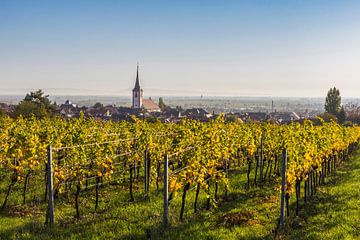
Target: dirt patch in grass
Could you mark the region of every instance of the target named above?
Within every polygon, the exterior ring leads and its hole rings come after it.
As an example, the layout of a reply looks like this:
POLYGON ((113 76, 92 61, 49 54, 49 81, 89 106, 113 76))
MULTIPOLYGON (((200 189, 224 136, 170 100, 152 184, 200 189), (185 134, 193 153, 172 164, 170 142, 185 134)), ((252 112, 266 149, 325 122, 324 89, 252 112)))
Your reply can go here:
POLYGON ((260 224, 260 220, 257 218, 255 213, 250 211, 242 211, 244 212, 229 213, 222 216, 218 221, 217 225, 219 226, 223 226, 230 227, 242 225, 256 225, 260 224))
POLYGON ((29 217, 40 216, 44 214, 44 212, 39 209, 39 208, 35 206, 19 205, 10 205, 6 207, 6 209, 2 212, 6 215, 12 217, 29 217))
POLYGON ((273 195, 269 195, 271 196, 266 196, 265 198, 265 202, 268 203, 275 203, 279 202, 278 197, 279 196, 273 195))

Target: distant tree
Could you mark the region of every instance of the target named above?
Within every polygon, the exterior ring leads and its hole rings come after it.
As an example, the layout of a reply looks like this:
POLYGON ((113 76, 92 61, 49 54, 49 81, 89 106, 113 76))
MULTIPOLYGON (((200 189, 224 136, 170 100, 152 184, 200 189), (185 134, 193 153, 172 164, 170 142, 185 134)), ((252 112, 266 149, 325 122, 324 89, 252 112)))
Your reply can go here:
POLYGON ((346 116, 346 120, 350 121, 354 123, 360 124, 360 107, 359 109, 351 110, 347 112, 346 116))
POLYGON ((246 116, 244 120, 245 120, 245 123, 251 123, 252 121, 252 119, 248 116, 246 116))
POLYGON ((160 109, 163 110, 167 107, 162 98, 161 96, 159 99, 159 104, 158 104, 160 109))
POLYGON ((337 116, 339 123, 344 123, 346 120, 346 113, 344 107, 342 106, 337 116))
POLYGON ((270 118, 266 120, 267 123, 274 124, 279 124, 276 119, 272 118, 270 118))
POLYGON ((16 106, 14 112, 14 116, 17 117, 21 115, 24 117, 29 117, 34 116, 38 118, 50 117, 58 113, 58 106, 54 104, 53 105, 49 99, 49 95, 44 95, 43 91, 39 89, 37 91, 26 94, 25 98, 16 106))
POLYGON ((104 108, 104 105, 102 103, 98 102, 96 103, 95 103, 93 107, 96 109, 100 109, 104 108))
MULTIPOLYGON (((338 122, 338 120, 337 116, 336 116, 333 114, 326 112, 324 113, 322 113, 317 116, 322 119, 323 119, 324 122, 329 122, 331 121, 338 122)), ((317 119, 316 121, 315 119, 315 123, 318 123, 317 119)))
POLYGON ((338 116, 339 113, 341 109, 341 100, 340 91, 334 87, 335 88, 332 88, 328 91, 325 102, 325 111, 336 116, 338 116))
POLYGON ((150 123, 155 123, 160 121, 157 119, 158 118, 152 115, 148 116, 145 118, 146 121, 150 123))
POLYGON ((235 115, 231 115, 229 114, 225 116, 225 122, 232 123, 234 122, 241 123, 242 121, 240 118, 235 115))
POLYGON ((5 116, 5 113, 3 109, 1 107, 0 109, 0 118, 5 116))
POLYGON ((355 123, 351 121, 345 121, 343 124, 344 126, 351 127, 355 126, 355 123))

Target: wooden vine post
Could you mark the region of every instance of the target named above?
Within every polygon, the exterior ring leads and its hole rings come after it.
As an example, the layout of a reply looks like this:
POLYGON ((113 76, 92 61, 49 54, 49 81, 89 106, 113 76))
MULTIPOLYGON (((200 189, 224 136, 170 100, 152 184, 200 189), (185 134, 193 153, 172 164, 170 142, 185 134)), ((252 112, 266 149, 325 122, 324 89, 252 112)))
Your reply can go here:
POLYGON ((263 154, 263 143, 264 139, 263 139, 264 137, 263 132, 260 140, 260 154, 259 159, 260 175, 260 186, 262 186, 262 183, 264 179, 263 174, 264 163, 263 154))
POLYGON ((168 224, 168 200, 169 196, 168 187, 168 156, 167 153, 164 157, 164 209, 163 222, 164 226, 167 226, 168 224))
POLYGON ((285 207, 286 189, 286 174, 287 156, 287 152, 285 148, 284 148, 282 152, 282 169, 281 173, 282 181, 281 194, 281 198, 280 217, 280 227, 282 227, 284 225, 285 221, 285 207))
POLYGON ((130 201, 132 202, 134 201, 133 190, 133 172, 135 172, 135 162, 134 164, 130 164, 130 169, 129 167, 130 174, 129 185, 130 197, 130 201))
POLYGON ((149 151, 147 150, 146 158, 147 164, 147 181, 146 179, 147 185, 147 192, 148 194, 150 190, 150 186, 151 172, 151 161, 150 156, 151 158, 149 151))
POLYGON ((148 153, 147 148, 144 152, 144 192, 145 194, 143 195, 147 196, 148 194, 148 189, 149 191, 148 186, 148 164, 147 157, 148 153))
POLYGON ((252 156, 248 155, 247 158, 248 165, 247 174, 247 182, 246 189, 249 190, 250 188, 250 178, 251 168, 252 160, 252 156))
POLYGON ((54 223, 54 203, 53 184, 53 180, 52 161, 52 147, 50 144, 47 149, 47 173, 47 181, 48 203, 48 212, 49 224, 51 227, 54 223))

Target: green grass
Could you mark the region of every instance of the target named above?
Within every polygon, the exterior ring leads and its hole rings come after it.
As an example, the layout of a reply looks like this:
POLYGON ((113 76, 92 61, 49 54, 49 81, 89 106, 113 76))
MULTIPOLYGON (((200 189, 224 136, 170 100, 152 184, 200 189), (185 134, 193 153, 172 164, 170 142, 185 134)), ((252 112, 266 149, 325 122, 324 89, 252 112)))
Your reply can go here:
MULTIPOLYGON (((80 196, 82 220, 78 221, 74 218, 75 213, 73 199, 68 203, 64 200, 56 202, 56 224, 51 230, 44 225, 46 204, 19 206, 21 194, 13 195, 9 202, 9 208, 0 214, 0 239, 147 239, 273 239, 279 213, 279 196, 281 192, 277 189, 279 178, 261 188, 252 188, 246 192, 244 188, 246 181, 245 167, 231 172, 231 190, 226 201, 219 201, 219 207, 206 210, 206 195, 201 191, 199 202, 199 213, 193 214, 193 205, 195 194, 194 190, 190 191, 187 197, 184 222, 179 222, 179 216, 181 201, 181 196, 170 203, 170 226, 165 229, 162 225, 162 196, 161 191, 157 194, 154 185, 149 199, 142 197, 142 183, 139 183, 138 188, 135 192, 135 203, 129 202, 129 195, 126 186, 119 185, 111 186, 101 190, 101 198, 98 212, 94 212, 94 195, 92 191, 80 196)), ((326 184, 320 187, 316 196, 312 197, 311 201, 306 207, 301 200, 300 217, 290 216, 284 230, 276 238, 288 239, 360 239, 358 218, 360 220, 360 150, 355 156, 338 168, 335 174, 327 179, 326 184)), ((291 213, 294 214, 294 196, 291 200, 291 213)), ((219 185, 219 195, 224 191, 223 187, 219 185)))
POLYGON ((307 206, 301 211, 300 216, 292 219, 288 224, 286 228, 282 233, 282 239, 320 239, 360 239, 360 151, 358 150, 355 155, 341 165, 331 177, 327 179, 326 184, 320 188, 320 191, 315 195, 307 206))

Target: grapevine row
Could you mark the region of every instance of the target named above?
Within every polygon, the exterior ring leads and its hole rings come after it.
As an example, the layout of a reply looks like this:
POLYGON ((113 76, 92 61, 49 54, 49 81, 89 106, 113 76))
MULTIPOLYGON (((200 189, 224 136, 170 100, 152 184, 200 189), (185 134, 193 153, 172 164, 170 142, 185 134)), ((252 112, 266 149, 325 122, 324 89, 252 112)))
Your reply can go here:
MULTIPOLYGON (((143 167, 144 151, 150 165, 149 182, 155 183, 158 190, 161 176, 161 164, 164 155, 168 154, 172 171, 169 184, 171 198, 175 198, 182 191, 184 196, 191 187, 196 187, 197 195, 201 189, 209 195, 209 201, 217 202, 210 197, 209 186, 210 179, 218 184, 223 184, 227 190, 231 188, 227 175, 228 164, 236 162, 240 165, 248 164, 248 168, 255 167, 260 169, 260 182, 271 174, 272 169, 279 169, 279 159, 282 149, 286 149, 288 154, 287 175, 287 195, 293 194, 297 182, 308 179, 309 173, 322 171, 325 159, 346 154, 350 146, 358 142, 360 138, 360 128, 342 126, 334 122, 327 123, 323 122, 316 126, 310 121, 285 125, 275 125, 268 123, 227 123, 222 116, 208 123, 202 123, 191 120, 184 120, 178 124, 150 123, 137 119, 132 122, 113 122, 81 118, 65 120, 60 118, 48 119, 13 119, 6 117, 0 119, 0 153, 1 181, 7 183, 1 208, 5 209, 13 189, 20 186, 23 191, 23 201, 25 205, 28 185, 32 179, 43 179, 46 175, 47 147, 51 145, 53 150, 54 187, 56 196, 60 196, 75 190, 76 197, 82 191, 95 186, 97 203, 99 186, 114 181, 130 172, 130 184, 139 179, 139 169, 143 167), (261 161, 252 162, 260 157, 261 161)), ((132 184, 129 191, 133 201, 132 184)))

